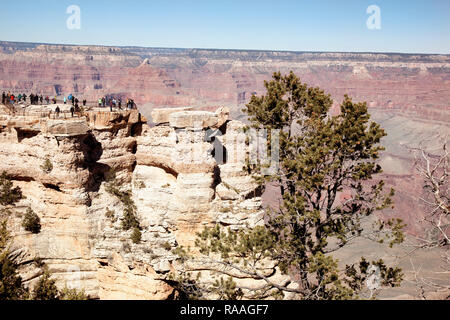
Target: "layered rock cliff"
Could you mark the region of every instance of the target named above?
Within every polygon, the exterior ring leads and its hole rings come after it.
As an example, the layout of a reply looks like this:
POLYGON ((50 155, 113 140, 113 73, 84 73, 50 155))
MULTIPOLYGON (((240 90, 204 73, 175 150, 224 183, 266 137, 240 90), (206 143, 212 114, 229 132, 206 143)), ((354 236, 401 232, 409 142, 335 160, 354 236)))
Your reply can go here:
POLYGON ((253 93, 261 94, 265 92, 264 81, 270 79, 273 73, 278 71, 286 73, 292 70, 310 85, 318 86, 330 93, 337 102, 341 101, 344 94, 348 94, 356 100, 367 101, 370 108, 391 111, 413 117, 444 121, 450 120, 449 107, 450 55, 383 53, 340 53, 225 50, 175 49, 122 47, 85 46, 0 42, 0 88, 18 93, 38 92, 47 95, 67 95, 71 93, 94 102, 101 96, 108 95, 131 97, 140 105, 146 105, 141 109, 146 116, 155 108, 162 106, 201 106, 206 108, 216 105, 227 105, 235 117, 240 116, 240 109, 250 98, 253 93))
POLYGON ((22 264, 21 273, 26 283, 32 286, 42 273, 32 262, 37 256, 48 265, 59 287, 84 289, 91 298, 110 299, 171 299, 176 294, 167 280, 168 273, 180 268, 172 251, 175 247, 192 245, 197 231, 212 223, 221 223, 232 228, 239 228, 259 224, 262 215, 260 191, 250 177, 242 171, 243 158, 248 150, 241 122, 229 120, 227 108, 212 112, 185 110, 154 110, 155 127, 147 126, 145 118, 137 110, 117 112, 87 111, 73 118, 65 113, 57 115, 53 112, 56 105, 38 107, 42 112, 30 112, 37 107, 29 107, 17 113, 0 105, 0 172, 5 171, 22 190, 25 197, 13 208, 8 220, 14 236, 14 250, 22 264), (126 204, 108 190, 108 183, 114 183, 117 188, 129 194, 141 227, 141 242, 135 243, 130 238, 132 230, 122 228, 126 204), (25 231, 20 223, 27 208, 31 208, 41 218, 42 230, 37 234, 25 231), (115 171, 115 180, 108 180, 108 173, 115 171))

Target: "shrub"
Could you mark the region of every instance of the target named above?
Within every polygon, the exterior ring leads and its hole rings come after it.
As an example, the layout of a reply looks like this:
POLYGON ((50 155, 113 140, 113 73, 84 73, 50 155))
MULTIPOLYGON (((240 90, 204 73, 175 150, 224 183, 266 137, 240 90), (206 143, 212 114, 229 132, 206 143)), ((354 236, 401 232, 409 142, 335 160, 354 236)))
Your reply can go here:
POLYGON ((32 233, 36 234, 40 232, 41 228, 40 219, 38 215, 29 208, 28 208, 23 220, 22 225, 26 231, 32 232, 32 233))
POLYGON ((17 270, 18 266, 14 260, 9 257, 9 252, 5 250, 5 251, 0 253, 0 300, 20 300, 28 298, 28 292, 24 286, 21 278, 18 274, 17 270))
POLYGON ((131 235, 131 239, 133 243, 138 244, 142 241, 141 240, 142 235, 140 230, 138 229, 140 228, 135 227, 131 235))
POLYGON ((141 180, 138 181, 137 179, 134 184, 135 187, 139 189, 141 189, 146 188, 146 187, 145 183, 141 180))
POLYGON ((115 212, 109 208, 107 208, 106 211, 105 216, 113 223, 117 221, 117 218, 115 216, 115 212))
POLYGON ((168 242, 164 242, 162 245, 163 248, 168 251, 171 250, 172 247, 170 243, 168 242))
POLYGON ((78 291, 75 289, 68 289, 67 287, 62 290, 61 290, 59 299, 62 300, 87 300, 89 299, 88 295, 85 294, 84 290, 78 291))
POLYGON ((127 206, 124 210, 124 215, 122 221, 122 229, 126 231, 126 230, 130 230, 132 228, 139 228, 139 223, 137 219, 134 214, 134 210, 133 210, 128 207, 127 206))
POLYGON ((18 265, 15 260, 11 258, 9 248, 11 237, 8 229, 7 228, 7 220, 0 221, 0 300, 20 300, 28 298, 28 292, 24 286, 22 280, 17 271, 18 265))
POLYGON ((7 172, 3 172, 0 176, 0 204, 5 206, 7 205, 11 205, 17 202, 23 198, 22 192, 20 188, 18 187, 13 188, 13 184, 10 177, 5 173, 7 172))
POLYGON ((46 265, 45 264, 42 258, 38 257, 35 257, 33 262, 35 262, 33 263, 37 266, 35 267, 42 268, 46 265))
POLYGON ((232 211, 230 207, 221 207, 220 210, 221 213, 228 213, 232 211))
POLYGON ((42 166, 41 164, 41 169, 46 173, 50 173, 53 169, 53 165, 49 158, 47 157, 44 162, 42 166))
POLYGON ((117 181, 115 172, 112 169, 106 176, 107 183, 105 188, 107 192, 117 197, 122 203, 124 207, 124 210, 122 222, 122 230, 129 230, 132 228, 139 228, 140 226, 139 222, 135 214, 137 209, 135 204, 132 198, 131 191, 127 190, 123 191, 119 189, 118 183, 117 181))
POLYGON ((38 282, 35 287, 33 291, 33 300, 58 300, 59 296, 59 293, 57 288, 55 284, 55 280, 54 279, 50 279, 51 275, 49 271, 46 268, 43 275, 38 282))
POLYGON ((50 279, 51 275, 46 266, 44 269, 44 273, 34 288, 32 298, 34 300, 88 300, 89 297, 85 294, 84 290, 78 291, 75 289, 68 289, 67 287, 60 291, 57 289, 54 279, 50 279))

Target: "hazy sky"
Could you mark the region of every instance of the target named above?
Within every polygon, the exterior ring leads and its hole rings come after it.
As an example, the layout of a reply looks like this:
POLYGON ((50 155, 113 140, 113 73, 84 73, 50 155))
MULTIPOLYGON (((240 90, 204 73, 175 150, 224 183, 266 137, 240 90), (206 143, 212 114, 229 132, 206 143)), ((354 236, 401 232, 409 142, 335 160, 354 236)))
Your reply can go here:
POLYGON ((283 50, 302 51, 404 52, 413 53, 450 53, 450 0, 317 0, 313 1, 265 0, 169 0, 129 0, 125 1, 81 0, 10 0, 0 2, 0 40, 53 43, 159 47, 283 50), (371 15, 365 11, 371 4, 380 7, 381 29, 369 29, 365 23, 371 15), (81 9, 80 29, 69 29, 66 24, 70 15, 65 12, 70 5, 76 5, 81 9))

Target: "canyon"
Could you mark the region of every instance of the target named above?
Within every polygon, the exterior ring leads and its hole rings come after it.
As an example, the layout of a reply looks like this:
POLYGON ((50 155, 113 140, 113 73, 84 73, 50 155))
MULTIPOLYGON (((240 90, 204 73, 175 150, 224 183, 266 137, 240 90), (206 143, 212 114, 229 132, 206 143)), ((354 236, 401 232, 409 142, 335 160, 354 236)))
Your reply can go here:
MULTIPOLYGON (((55 105, 39 107, 39 114, 32 111, 16 114, 0 104, 0 171, 5 172, 22 191, 25 197, 14 206, 5 208, 11 213, 2 211, 2 219, 7 217, 9 228, 14 236, 12 251, 22 267, 21 274, 27 286, 33 286, 43 272, 32 262, 38 258, 47 265, 59 287, 83 289, 92 299, 174 299, 175 291, 170 284, 169 273, 184 267, 177 264, 178 257, 171 250, 180 246, 193 246, 196 235, 204 226, 220 223, 232 228, 252 227, 261 222, 263 212, 260 189, 250 176, 243 171, 243 158, 248 150, 241 122, 228 119, 229 110, 221 108, 216 112, 164 109, 155 110, 154 119, 168 120, 152 127, 148 126, 145 118, 138 111, 106 112, 99 110, 86 111, 78 117, 55 116, 55 105), (110 191, 111 185, 129 195, 142 232, 140 241, 131 241, 132 230, 124 229, 122 223, 128 205, 115 193, 110 191), (27 209, 33 210, 40 217, 42 228, 38 235, 25 231, 20 224, 27 209), (218 164, 212 154, 212 150, 227 149, 227 161, 218 164), (210 128, 221 128, 224 134, 213 139, 204 138, 210 128), (114 172, 114 180, 107 180, 110 172, 114 172), (51 166, 44 166, 50 160, 51 166)), ((204 265, 189 266, 191 271, 204 269, 204 265)), ((68 114, 68 106, 60 104, 63 114, 68 114)))
POLYGON ((391 53, 327 53, 186 49, 85 46, 0 42, 0 88, 18 93, 23 91, 52 96, 73 94, 94 101, 105 95, 132 97, 140 105, 142 112, 149 117, 152 108, 164 106, 183 106, 208 107, 219 105, 229 107, 233 116, 241 116, 240 108, 248 102, 252 94, 264 94, 264 80, 269 80, 275 71, 286 73, 292 70, 305 82, 312 86, 319 86, 334 97, 336 109, 345 93, 359 101, 367 101, 371 109, 388 110, 414 117, 449 122, 450 72, 450 55, 403 54, 391 53))
MULTIPOLYGON (((171 250, 181 245, 192 245, 197 231, 215 221, 234 228, 258 225, 264 207, 276 205, 277 198, 270 186, 261 194, 238 160, 249 151, 240 132, 247 120, 241 111, 252 95, 265 93, 264 83, 276 71, 286 73, 292 70, 306 83, 323 89, 334 98, 332 113, 336 114, 345 93, 356 101, 366 101, 371 115, 388 133, 382 142, 386 149, 380 161, 384 170, 382 177, 388 186, 396 189, 395 208, 383 212, 384 217, 401 217, 407 224, 407 231, 410 236, 424 235, 427 226, 419 222, 426 210, 419 200, 424 191, 422 178, 416 173, 415 158, 417 147, 435 154, 448 140, 450 117, 450 55, 399 54, 395 53, 327 53, 81 46, 0 42, 0 91, 57 96, 59 100, 71 93, 88 101, 88 106, 93 107, 100 96, 111 96, 134 99, 140 111, 107 112, 102 108, 90 108, 78 118, 67 117, 68 105, 59 104, 66 117, 54 118, 54 106, 18 106, 23 109, 14 114, 4 106, 0 112, 0 172, 4 170, 23 191, 26 198, 19 203, 10 220, 16 243, 15 253, 26 266, 22 272, 27 283, 33 284, 41 274, 27 262, 40 256, 49 266, 59 285, 76 285, 84 288, 91 297, 103 299, 171 299, 176 294, 167 278, 169 272, 180 268, 171 250), (135 244, 129 240, 131 231, 121 231, 120 221, 123 217, 124 204, 107 191, 107 172, 115 170, 117 182, 123 188, 130 191, 143 227, 141 244, 135 244), (42 218, 43 230, 38 236, 25 232, 20 226, 21 218, 29 206, 42 218), (218 163, 211 154, 217 145, 227 149, 227 163, 218 163), (224 135, 206 142, 206 132, 219 129, 224 135), (51 159, 54 168, 48 173, 41 168, 46 159, 51 159)), ((384 252, 382 248, 366 244, 346 253, 342 257, 354 256, 358 252, 384 252)), ((425 264, 439 260, 439 253, 425 253, 418 259, 425 264)), ((389 298, 408 293, 394 291, 389 298)))

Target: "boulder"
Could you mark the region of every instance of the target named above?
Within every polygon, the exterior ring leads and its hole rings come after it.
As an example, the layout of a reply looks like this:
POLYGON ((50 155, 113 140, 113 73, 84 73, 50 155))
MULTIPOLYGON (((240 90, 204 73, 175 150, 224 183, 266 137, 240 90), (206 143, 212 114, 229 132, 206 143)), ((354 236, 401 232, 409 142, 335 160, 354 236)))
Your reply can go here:
POLYGON ((235 200, 239 198, 239 196, 237 192, 228 188, 222 183, 216 186, 216 193, 222 201, 223 200, 235 200))
POLYGON ((172 113, 169 117, 170 126, 174 128, 189 128, 202 129, 216 126, 218 123, 218 118, 217 114, 211 112, 203 111, 184 111, 182 112, 172 113))
POLYGON ((152 119, 155 124, 158 124, 169 123, 169 116, 174 113, 185 111, 188 111, 194 109, 191 107, 182 107, 180 108, 169 108, 153 109, 152 114, 151 112, 152 119))
POLYGON ((215 114, 217 115, 218 119, 218 121, 214 128, 219 128, 229 120, 230 111, 228 107, 220 107, 220 108, 216 110, 215 114))

